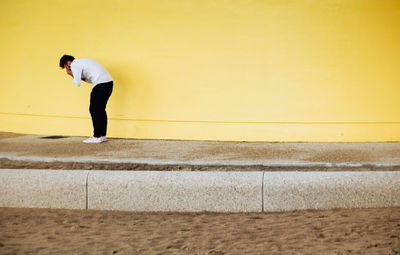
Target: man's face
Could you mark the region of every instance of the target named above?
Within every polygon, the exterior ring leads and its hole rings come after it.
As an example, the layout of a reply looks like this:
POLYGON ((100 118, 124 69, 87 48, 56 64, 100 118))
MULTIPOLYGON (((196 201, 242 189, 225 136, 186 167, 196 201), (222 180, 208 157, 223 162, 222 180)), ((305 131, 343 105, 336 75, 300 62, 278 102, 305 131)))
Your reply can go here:
POLYGON ((72 62, 71 61, 67 61, 67 62, 64 66, 67 70, 71 70, 71 64, 72 62))
POLYGON ((64 66, 66 69, 66 73, 69 75, 73 74, 72 73, 71 69, 71 65, 72 61, 67 61, 67 62, 64 66))

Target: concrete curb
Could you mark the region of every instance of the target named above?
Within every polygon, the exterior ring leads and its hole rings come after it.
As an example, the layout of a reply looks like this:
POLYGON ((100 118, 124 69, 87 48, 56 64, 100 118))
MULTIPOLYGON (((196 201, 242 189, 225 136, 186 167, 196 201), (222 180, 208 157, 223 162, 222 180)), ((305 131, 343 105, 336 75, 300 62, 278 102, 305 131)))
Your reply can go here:
POLYGON ((353 172, 196 172, 124 171, 44 170, 14 170, 0 169, 0 207, 57 208, 138 211, 180 211, 193 212, 197 211, 240 212, 285 211, 307 209, 393 207, 400 206, 400 172, 395 171, 353 172))
POLYGON ((286 211, 308 209, 356 208, 391 207, 395 207, 400 206, 400 172, 373 172, 366 171, 362 172, 271 172, 265 173, 263 182, 264 188, 264 200, 263 202, 265 211, 286 211))
POLYGON ((88 171, 73 171, 51 170, 20 170, 22 171, 0 169, 0 207, 17 207, 40 208, 55 208, 78 209, 86 209, 86 188, 88 171))
POLYGON ((235 212, 262 212, 262 172, 187 172, 141 171, 130 172, 124 171, 94 171, 89 173, 88 186, 88 208, 102 210, 147 211, 212 211, 235 212))

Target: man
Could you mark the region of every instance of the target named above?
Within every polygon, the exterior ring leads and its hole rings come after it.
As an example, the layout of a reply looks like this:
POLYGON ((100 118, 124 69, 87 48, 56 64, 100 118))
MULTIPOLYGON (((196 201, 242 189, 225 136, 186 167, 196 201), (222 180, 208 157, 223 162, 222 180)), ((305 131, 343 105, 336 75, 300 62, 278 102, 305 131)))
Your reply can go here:
POLYGON ((73 77, 73 83, 79 87, 81 84, 81 80, 93 84, 92 91, 90 97, 90 105, 89 110, 91 115, 94 131, 94 136, 82 141, 85 143, 99 143, 106 142, 107 120, 106 105, 113 89, 113 82, 112 78, 105 68, 95 61, 88 59, 76 59, 72 56, 68 55, 63 55, 60 60, 60 66, 62 69, 66 68, 66 73, 73 77))

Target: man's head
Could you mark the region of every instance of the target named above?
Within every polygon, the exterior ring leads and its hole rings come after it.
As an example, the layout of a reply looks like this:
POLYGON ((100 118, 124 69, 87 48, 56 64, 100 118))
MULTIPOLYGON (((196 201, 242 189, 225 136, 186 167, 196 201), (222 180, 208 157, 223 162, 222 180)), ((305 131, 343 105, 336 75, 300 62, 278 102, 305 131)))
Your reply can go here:
POLYGON ((75 58, 73 56, 67 55, 63 55, 60 59, 60 61, 59 65, 62 69, 67 68, 67 70, 70 70, 70 66, 72 62, 75 58))

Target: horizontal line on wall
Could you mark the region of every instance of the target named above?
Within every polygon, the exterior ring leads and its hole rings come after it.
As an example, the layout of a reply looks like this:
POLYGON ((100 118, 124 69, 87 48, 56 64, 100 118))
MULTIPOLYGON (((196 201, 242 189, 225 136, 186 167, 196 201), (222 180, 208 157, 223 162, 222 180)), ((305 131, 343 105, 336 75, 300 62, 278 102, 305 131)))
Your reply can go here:
MULTIPOLYGON (((332 122, 327 121, 323 122, 314 121, 310 122, 301 122, 297 121, 293 122, 272 121, 266 122, 250 122, 246 121, 242 122, 238 121, 214 121, 200 120, 196 121, 192 120, 160 120, 142 119, 116 118, 110 117, 109 120, 120 120, 129 121, 152 122, 157 122, 186 123, 211 123, 234 124, 400 124, 400 122, 376 122, 372 121, 358 122, 332 122)), ((0 114, 7 115, 23 116, 32 117, 42 117, 59 118, 82 119, 89 119, 89 117, 71 116, 48 115, 38 114, 34 114, 12 113, 8 113, 0 112, 0 114)))

